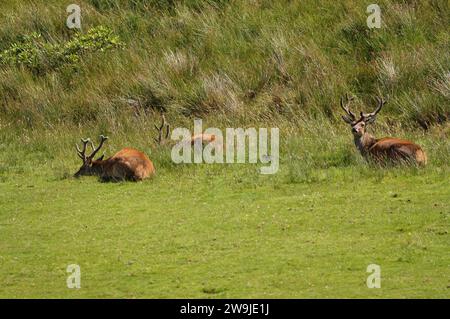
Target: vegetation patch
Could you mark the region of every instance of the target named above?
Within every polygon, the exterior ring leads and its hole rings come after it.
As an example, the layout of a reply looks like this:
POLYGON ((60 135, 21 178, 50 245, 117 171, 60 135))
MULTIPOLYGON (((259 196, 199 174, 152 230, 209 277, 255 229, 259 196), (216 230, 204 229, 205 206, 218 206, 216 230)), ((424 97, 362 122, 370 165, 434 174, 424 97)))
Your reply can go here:
POLYGON ((89 30, 86 34, 77 33, 69 40, 65 42, 52 42, 46 41, 40 33, 33 33, 21 37, 20 41, 11 44, 9 48, 0 53, 0 64, 26 67, 33 72, 40 74, 52 71, 57 70, 63 67, 69 67, 76 68, 84 55, 98 51, 103 52, 111 49, 124 47, 124 43, 120 41, 120 38, 109 28, 103 26, 99 26, 89 30))

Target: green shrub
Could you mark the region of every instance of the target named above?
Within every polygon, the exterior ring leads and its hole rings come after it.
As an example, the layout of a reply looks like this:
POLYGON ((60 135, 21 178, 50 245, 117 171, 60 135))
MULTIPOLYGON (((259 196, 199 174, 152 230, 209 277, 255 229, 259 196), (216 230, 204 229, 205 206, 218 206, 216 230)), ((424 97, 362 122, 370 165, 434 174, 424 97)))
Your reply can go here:
POLYGON ((66 42, 62 43, 53 43, 45 41, 41 34, 35 32, 29 35, 24 35, 19 42, 14 43, 7 49, 0 53, 0 65, 4 65, 23 66, 36 73, 41 74, 56 70, 64 66, 77 67, 83 55, 99 51, 102 52, 110 49, 123 47, 123 43, 108 27, 99 26, 89 30, 86 34, 77 33, 73 38, 66 42))

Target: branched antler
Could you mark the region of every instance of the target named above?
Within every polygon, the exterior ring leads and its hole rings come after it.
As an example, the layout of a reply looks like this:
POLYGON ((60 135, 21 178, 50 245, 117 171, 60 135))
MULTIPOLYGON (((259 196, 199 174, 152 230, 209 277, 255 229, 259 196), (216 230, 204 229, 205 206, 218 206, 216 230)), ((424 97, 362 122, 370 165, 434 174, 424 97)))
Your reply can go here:
POLYGON ((83 147, 81 151, 77 143, 76 145, 75 143, 77 151, 77 155, 85 162, 87 158, 85 152, 86 154, 87 143, 91 141, 90 140, 89 138, 85 139, 81 138, 81 142, 83 143, 83 147))
POLYGON ((372 122, 374 121, 376 116, 382 108, 387 102, 388 101, 381 97, 376 96, 376 98, 378 105, 375 111, 374 111, 370 113, 366 113, 360 112, 361 116, 364 120, 368 122, 372 122))
POLYGON ((100 135, 101 140, 99 145, 96 149, 94 145, 91 140, 90 142, 91 146, 93 150, 93 151, 89 156, 88 158, 92 160, 96 154, 102 147, 104 143, 104 142, 109 138, 102 135, 100 135))
POLYGON ((85 163, 92 160, 97 153, 102 147, 104 143, 104 142, 109 138, 102 135, 100 136, 101 140, 99 145, 96 149, 93 143, 89 138, 85 139, 82 138, 81 141, 83 144, 83 146, 81 150, 80 149, 78 145, 79 144, 76 144, 77 154, 83 161, 83 163, 85 163), (86 156, 86 151, 88 142, 91 146, 93 151, 92 152, 89 156, 86 156))
POLYGON ((350 96, 346 93, 345 96, 345 101, 343 96, 340 99, 340 105, 342 109, 346 112, 346 115, 341 117, 348 123, 350 123, 356 120, 356 116, 349 108, 349 106, 350 102, 354 100, 354 97, 350 96))
POLYGON ((170 134, 170 126, 167 122, 164 114, 162 114, 162 122, 160 126, 154 125, 156 130, 158 131, 158 137, 153 139, 157 142, 158 145, 161 145, 164 141, 164 140, 168 138, 170 134), (163 137, 164 131, 164 127, 166 130, 166 132, 164 136, 163 137))

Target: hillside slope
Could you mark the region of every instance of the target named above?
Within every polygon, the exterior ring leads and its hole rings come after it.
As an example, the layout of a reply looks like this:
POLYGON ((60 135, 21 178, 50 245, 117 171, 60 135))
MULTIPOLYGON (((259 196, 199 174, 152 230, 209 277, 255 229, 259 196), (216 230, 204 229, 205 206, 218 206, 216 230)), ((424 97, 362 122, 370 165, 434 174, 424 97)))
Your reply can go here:
MULTIPOLYGON (((0 64, 0 121, 22 123, 25 128, 53 128, 57 126, 84 126, 117 128, 135 118, 154 121, 160 111, 166 111, 173 122, 180 123, 187 117, 199 116, 220 123, 238 122, 251 123, 288 121, 297 125, 302 118, 338 119, 338 97, 346 91, 356 95, 355 108, 374 107, 373 95, 380 94, 391 98, 382 115, 395 115, 397 125, 427 128, 431 125, 445 123, 450 115, 450 39, 448 26, 450 11, 447 1, 378 1, 382 11, 382 29, 369 29, 366 24, 366 3, 354 0, 334 2, 324 1, 233 1, 79 0, 82 10, 82 35, 99 26, 107 27, 123 46, 76 57, 71 65, 56 68, 48 61, 59 58, 49 55, 36 62, 45 64, 38 73, 25 65, 0 64)), ((76 37, 76 32, 66 27, 66 3, 54 0, 44 2, 9 0, 0 3, 0 49, 4 51, 22 43, 24 35, 41 34, 40 40, 31 45, 38 51, 45 45, 63 45, 76 37)), ((142 126, 139 121, 129 127, 142 126)))

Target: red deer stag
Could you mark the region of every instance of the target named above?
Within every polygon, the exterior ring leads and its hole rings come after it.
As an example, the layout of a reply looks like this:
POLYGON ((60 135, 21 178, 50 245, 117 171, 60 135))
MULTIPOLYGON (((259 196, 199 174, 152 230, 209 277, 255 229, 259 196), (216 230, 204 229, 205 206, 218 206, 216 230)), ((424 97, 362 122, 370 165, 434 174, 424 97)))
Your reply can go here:
MULTIPOLYGON (((154 126, 158 133, 158 137, 154 138, 155 142, 159 145, 170 144, 168 140, 170 133, 170 126, 167 122, 165 117, 163 113, 162 117, 162 121, 160 126, 154 125, 154 126)), ((190 144, 193 145, 195 144, 195 141, 200 140, 202 144, 208 143, 212 142, 216 140, 216 136, 212 134, 199 133, 201 134, 192 135, 190 139, 190 144)))
POLYGON ((360 112, 360 117, 358 120, 355 114, 349 108, 349 104, 354 99, 346 94, 345 99, 341 97, 340 102, 340 106, 347 114, 341 117, 347 123, 351 125, 351 130, 354 137, 354 143, 364 158, 372 160, 379 164, 392 163, 397 164, 402 163, 417 164, 421 166, 425 165, 427 161, 427 156, 420 146, 410 141, 398 138, 386 137, 378 139, 366 132, 366 125, 372 123, 376 120, 376 116, 386 102, 383 98, 376 97, 378 105, 375 111, 371 113, 366 113, 360 112))
POLYGON ((202 133, 194 135, 191 138, 191 145, 194 145, 197 140, 199 140, 203 143, 201 144, 212 142, 216 140, 216 136, 213 134, 207 134, 202 133))
POLYGON ((85 175, 97 175, 104 181, 114 181, 125 180, 140 181, 154 174, 156 172, 153 164, 147 156, 142 152, 132 148, 125 148, 118 152, 113 156, 105 160, 103 160, 104 155, 94 161, 94 157, 108 138, 101 135, 101 140, 99 145, 96 149, 93 143, 88 139, 81 139, 83 146, 81 151, 77 144, 76 146, 78 155, 84 163, 74 176, 77 177, 85 175), (88 157, 86 154, 86 149, 89 142, 93 151, 88 157))

